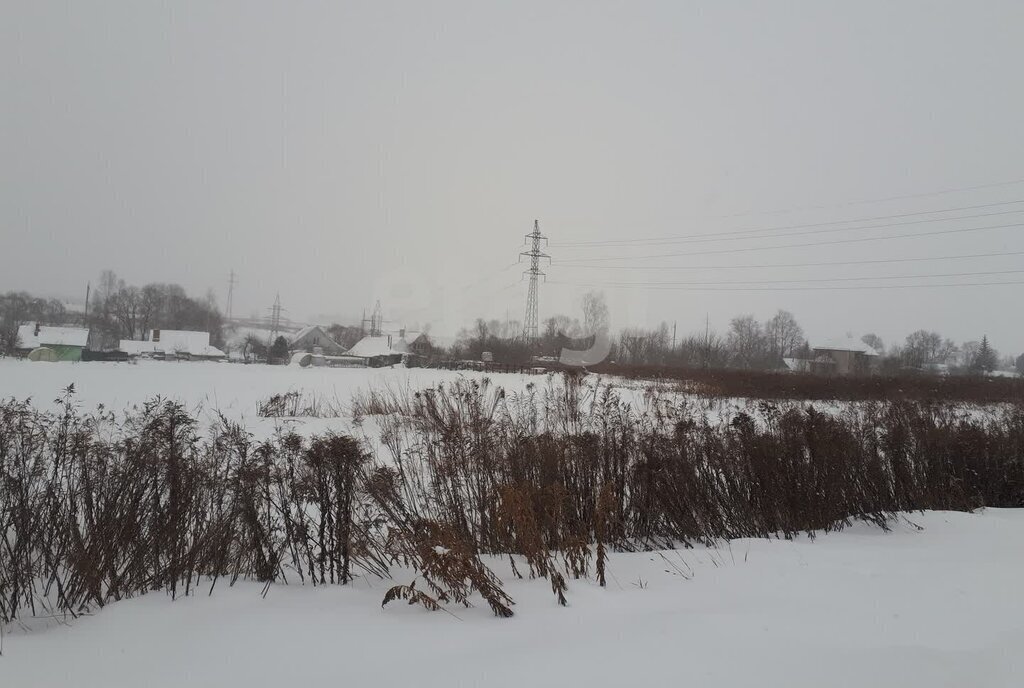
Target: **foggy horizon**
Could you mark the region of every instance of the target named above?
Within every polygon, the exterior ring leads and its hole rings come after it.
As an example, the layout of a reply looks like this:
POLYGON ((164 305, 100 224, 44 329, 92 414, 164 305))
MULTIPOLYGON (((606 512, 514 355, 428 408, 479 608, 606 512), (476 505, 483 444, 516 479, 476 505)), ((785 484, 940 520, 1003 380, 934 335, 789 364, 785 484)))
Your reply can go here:
POLYGON ((681 336, 709 326, 722 333, 737 314, 767 319, 780 308, 793 312, 811 340, 875 332, 889 345, 922 328, 960 342, 987 336, 1002 353, 1024 352, 1024 326, 1017 317, 1024 246, 1024 143, 1018 133, 1024 99, 1014 85, 1024 52, 1019 36, 1024 10, 1018 3, 860 3, 855 6, 668 3, 434 3, 250 4, 9 5, 0 24, 3 96, 0 290, 81 300, 105 268, 134 284, 177 282, 198 298, 211 289, 224 308, 229 271, 236 272, 235 317, 265 316, 277 293, 294 322, 355 322, 380 299, 387 320, 451 336, 478 317, 522 320, 527 286, 517 259, 536 218, 551 244, 539 299, 541 320, 557 313, 578 316, 580 297, 589 290, 605 291, 614 328, 676 322, 681 336))

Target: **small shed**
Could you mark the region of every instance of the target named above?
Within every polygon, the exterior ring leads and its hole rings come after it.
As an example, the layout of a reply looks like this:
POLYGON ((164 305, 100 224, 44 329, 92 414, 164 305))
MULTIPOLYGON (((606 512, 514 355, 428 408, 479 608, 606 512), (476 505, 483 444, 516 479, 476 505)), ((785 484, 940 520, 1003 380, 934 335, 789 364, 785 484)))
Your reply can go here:
MULTIPOLYGON (((81 361, 83 351, 87 346, 89 335, 89 329, 85 328, 57 326, 47 326, 34 322, 19 326, 16 350, 20 355, 27 355, 35 349, 44 348, 51 350, 56 360, 65 361, 81 361)), ((46 360, 51 360, 48 354, 46 360)))

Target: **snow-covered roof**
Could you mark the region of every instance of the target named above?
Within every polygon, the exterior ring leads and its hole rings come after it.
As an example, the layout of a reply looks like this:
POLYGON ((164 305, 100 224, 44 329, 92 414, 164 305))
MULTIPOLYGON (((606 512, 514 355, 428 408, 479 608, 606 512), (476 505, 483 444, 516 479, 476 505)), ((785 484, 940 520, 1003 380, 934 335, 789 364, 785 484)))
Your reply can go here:
POLYGON ((857 339, 851 336, 835 338, 814 344, 811 348, 815 350, 844 351, 857 353, 861 353, 868 356, 880 356, 879 352, 872 347, 857 339))
POLYGON ((289 343, 293 343, 299 340, 307 335, 314 330, 321 326, 315 325, 309 325, 304 327, 294 334, 289 336, 289 343))
POLYGON ((402 352, 393 350, 391 343, 392 338, 389 336, 365 336, 348 351, 346 355, 365 358, 392 354, 402 352))
POLYGON ((191 331, 154 329, 150 331, 148 339, 162 346, 164 350, 182 350, 187 351, 191 347, 200 347, 209 345, 210 335, 207 331, 191 331))
POLYGON ((129 354, 137 354, 158 352, 171 353, 186 353, 193 356, 212 357, 222 357, 226 354, 219 349, 209 344, 209 332, 166 330, 152 330, 150 334, 150 338, 144 341, 132 340, 120 340, 119 349, 129 354), (159 340, 154 342, 155 332, 159 332, 159 340))
POLYGON ((187 348, 168 346, 160 342, 129 340, 120 340, 118 349, 130 355, 159 352, 166 353, 186 353, 192 356, 203 357, 222 357, 227 356, 223 351, 211 345, 191 346, 187 348))
POLYGON ((33 349, 42 346, 75 346, 84 348, 87 344, 89 335, 89 330, 85 328, 49 326, 38 326, 38 336, 36 333, 37 327, 36 323, 30 323, 19 326, 18 331, 18 343, 20 348, 33 349))
POLYGON ((458 341, 458 338, 454 336, 437 335, 432 333, 427 335, 433 345, 443 347, 450 347, 458 341))

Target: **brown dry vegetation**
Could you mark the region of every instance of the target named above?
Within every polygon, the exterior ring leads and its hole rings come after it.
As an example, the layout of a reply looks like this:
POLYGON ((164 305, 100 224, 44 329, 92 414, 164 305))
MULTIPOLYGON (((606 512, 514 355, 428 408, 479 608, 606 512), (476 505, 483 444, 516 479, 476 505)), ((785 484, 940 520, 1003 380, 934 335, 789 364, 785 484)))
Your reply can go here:
POLYGON ((266 583, 345 584, 354 577, 412 570, 421 583, 394 587, 383 600, 404 599, 432 610, 445 603, 468 605, 482 600, 498 616, 511 616, 514 603, 482 557, 507 556, 516 575, 547 578, 557 601, 564 604, 570 579, 593 576, 604 584, 608 550, 650 548, 741 537, 769 537, 840 528, 859 518, 884 526, 900 510, 1024 506, 1024 406, 1009 404, 983 412, 951 402, 931 403, 906 399, 848 404, 829 414, 797 403, 762 403, 723 417, 707 414, 691 399, 649 390, 641 404, 626 404, 609 387, 585 385, 569 376, 562 383, 511 395, 484 382, 463 381, 418 393, 384 392, 355 401, 355 416, 374 415, 381 432, 381 455, 370 456, 364 443, 343 434, 305 439, 285 431, 261 443, 223 417, 208 433, 177 403, 156 399, 124 417, 79 411, 70 390, 51 413, 17 401, 0 402, 0 622, 35 614, 74 614, 156 589, 178 596, 244 578, 266 583))
POLYGON ((714 397, 783 400, 810 400, 879 401, 906 399, 942 402, 958 401, 982 404, 1003 402, 1024 403, 1024 378, 990 377, 975 375, 942 376, 921 374, 854 376, 846 377, 766 371, 730 369, 701 369, 639 364, 626 365, 603 363, 591 369, 597 373, 641 380, 668 380, 681 382, 687 390, 714 397))

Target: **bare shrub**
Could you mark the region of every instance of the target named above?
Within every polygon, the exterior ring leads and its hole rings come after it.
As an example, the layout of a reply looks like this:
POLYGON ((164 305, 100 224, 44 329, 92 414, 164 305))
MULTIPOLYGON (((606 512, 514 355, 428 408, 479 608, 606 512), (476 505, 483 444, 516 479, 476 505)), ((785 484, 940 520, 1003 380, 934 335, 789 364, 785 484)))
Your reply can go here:
POLYGON ((360 575, 388 576, 396 566, 415 570, 427 589, 395 586, 384 600, 403 599, 424 606, 484 602, 498 617, 512 616, 513 601, 485 557, 508 557, 514 576, 546 577, 559 604, 566 604, 567 579, 593 576, 605 585, 609 550, 671 547, 723 538, 792 536, 842 528, 858 519, 885 527, 897 511, 1024 506, 1024 404, 987 407, 904 399, 852 403, 826 411, 794 402, 760 402, 721 416, 704 413, 693 401, 650 388, 640 403, 626 405, 609 386, 586 384, 575 376, 510 395, 486 381, 464 380, 416 393, 395 391, 361 402, 362 412, 378 411, 383 453, 374 457, 353 437, 334 433, 308 439, 283 431, 261 443, 223 417, 203 436, 198 422, 180 404, 156 398, 120 418, 105 410, 82 414, 70 387, 49 412, 15 400, 0 402, 0 623, 28 614, 75 614, 153 590, 188 596, 200 584, 249 579, 265 583, 345 584, 360 575))
POLYGON ((322 395, 294 390, 284 393, 275 394, 264 400, 257 403, 256 415, 260 417, 274 418, 283 417, 300 417, 333 418, 344 416, 345 412, 341 404, 322 395))

